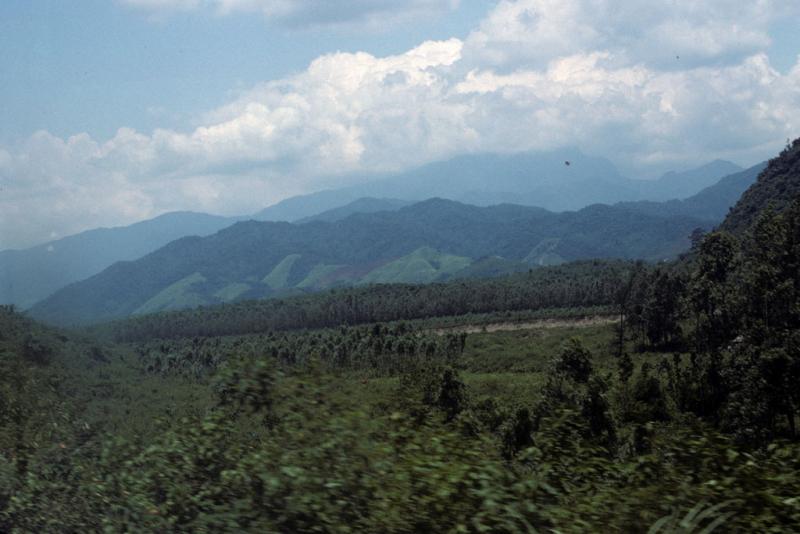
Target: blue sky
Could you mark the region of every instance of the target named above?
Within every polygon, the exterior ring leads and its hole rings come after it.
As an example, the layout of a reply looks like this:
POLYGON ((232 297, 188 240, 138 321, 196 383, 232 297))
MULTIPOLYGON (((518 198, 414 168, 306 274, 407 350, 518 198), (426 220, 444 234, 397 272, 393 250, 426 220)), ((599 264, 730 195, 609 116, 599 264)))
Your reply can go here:
POLYGON ((332 51, 366 51, 378 56, 401 53, 426 40, 467 36, 494 3, 489 0, 463 1, 456 10, 443 10, 431 16, 408 21, 400 21, 383 28, 321 27, 288 26, 248 12, 222 16, 211 10, 157 13, 110 0, 4 0, 0 25, 0 64, 5 80, 0 87, 0 142, 9 143, 43 129, 62 137, 85 131, 97 138, 110 138, 119 127, 126 126, 147 132, 157 127, 190 128, 196 115, 225 103, 231 96, 262 81, 279 78, 304 69, 314 58, 332 51))
POLYGON ((647 177, 725 157, 745 166, 769 157, 800 132, 800 6, 796 0, 651 0, 351 0, 345 3, 316 0, 7 0, 0 4, 0 70, 0 248, 26 246, 93 227, 125 224, 181 208, 235 215, 252 212, 288 196, 330 187, 375 172, 400 170, 464 153, 550 150, 568 146, 608 158, 631 177, 647 177))

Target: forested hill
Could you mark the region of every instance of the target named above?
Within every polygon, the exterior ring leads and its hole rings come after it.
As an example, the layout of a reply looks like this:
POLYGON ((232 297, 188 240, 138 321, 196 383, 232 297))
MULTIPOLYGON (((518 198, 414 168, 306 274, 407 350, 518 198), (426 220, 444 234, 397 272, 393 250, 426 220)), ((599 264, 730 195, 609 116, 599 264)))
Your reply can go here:
POLYGON ((503 277, 452 281, 446 283, 420 284, 383 284, 374 286, 339 289, 282 299, 253 300, 200 308, 137 316, 92 327, 91 331, 105 339, 128 342, 160 338, 188 338, 196 336, 221 336, 358 325, 380 322, 467 316, 479 319, 480 314, 544 313, 554 315, 566 312, 579 316, 587 310, 607 311, 633 272, 642 267, 634 262, 593 260, 572 263, 563 266, 547 267, 503 277))
POLYGON ((715 183, 722 177, 741 171, 740 167, 730 162, 717 160, 694 169, 667 173, 656 181, 625 178, 608 159, 585 155, 576 149, 561 149, 549 152, 525 152, 513 154, 474 154, 458 156, 450 160, 433 162, 401 173, 381 176, 353 176, 343 181, 358 184, 342 188, 316 192, 286 199, 255 214, 254 219, 268 221, 293 221, 335 208, 363 197, 395 198, 410 201, 420 201, 434 196, 482 206, 509 203, 541 207, 552 211, 577 210, 592 204, 642 200, 657 201, 686 198, 715 183))
POLYGON ((770 205, 777 212, 781 212, 800 196, 800 138, 798 138, 775 158, 770 160, 766 168, 759 176, 755 184, 748 189, 732 209, 720 227, 720 229, 739 235, 752 226, 759 214, 770 205))
POLYGON ((703 222, 686 217, 657 217, 622 208, 595 205, 576 212, 554 214, 543 209, 509 205, 482 208, 434 198, 396 211, 354 215, 333 223, 318 222, 296 225, 286 223, 242 222, 205 238, 184 238, 134 262, 121 262, 86 280, 64 288, 31 309, 32 316, 58 324, 83 324, 145 313, 270 296, 342 285, 395 282, 421 283, 454 278, 481 271, 475 264, 504 258, 505 272, 587 258, 631 258, 657 260, 674 257, 689 246, 688 235, 703 222))
POLYGON ((292 222, 301 224, 311 222, 334 222, 345 218, 356 213, 372 213, 382 211, 394 211, 413 203, 413 202, 396 199, 366 197, 362 197, 342 206, 327 210, 312 216, 302 218, 292 222))
POLYGON ((0 251, 0 304, 13 304, 25 309, 66 285, 96 274, 118 261, 135 260, 179 238, 190 235, 210 235, 242 218, 225 217, 193 212, 170 212, 145 221, 122 227, 93 229, 26 249, 0 251))
POLYGON ((663 202, 643 201, 619 203, 615 206, 635 210, 652 215, 665 216, 680 216, 691 217, 711 221, 716 224, 722 221, 741 196, 750 186, 756 182, 758 176, 767 166, 766 161, 744 170, 724 177, 716 183, 685 199, 675 199, 663 202))
MULTIPOLYGON (((654 201, 668 198, 681 199, 739 168, 730 162, 715 161, 692 170, 668 173, 658 180, 631 180, 621 177, 609 162, 600 158, 588 158, 578 152, 566 150, 546 154, 488 155, 465 157, 437 163, 385 180, 371 181, 366 185, 290 198, 254 215, 253 219, 302 223, 314 221, 334 222, 353 214, 396 210, 420 200, 437 196, 483 206, 505 203, 577 209, 592 203, 641 198, 650 200, 624 206, 658 216, 683 216, 720 221, 740 195, 755 179, 737 174, 724 177, 717 184, 686 200, 654 201)), ((0 250, 0 304, 12 304, 25 309, 71 283, 88 278, 117 262, 135 260, 179 238, 193 235, 206 236, 251 216, 223 217, 191 212, 174 212, 123 227, 94 229, 22 250, 0 250)), ((510 267, 494 260, 492 265, 482 264, 471 271, 484 273, 510 267)))

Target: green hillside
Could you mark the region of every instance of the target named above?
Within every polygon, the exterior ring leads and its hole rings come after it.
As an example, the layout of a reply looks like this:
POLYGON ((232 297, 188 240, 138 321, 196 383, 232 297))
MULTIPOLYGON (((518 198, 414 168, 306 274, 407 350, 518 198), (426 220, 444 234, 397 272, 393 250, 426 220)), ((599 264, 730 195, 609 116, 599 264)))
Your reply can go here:
POLYGON ((0 250, 0 304, 12 304, 26 308, 71 283, 85 279, 100 272, 117 262, 135 260, 179 238, 195 235, 203 236, 212 234, 240 219, 233 217, 223 217, 191 212, 173 212, 127 226, 111 228, 98 228, 22 250, 0 250))
MULTIPOLYGON (((795 532, 800 521, 800 354, 798 346, 800 327, 800 199, 790 200, 764 175, 749 191, 761 204, 735 234, 715 231, 698 240, 692 253, 679 262, 583 261, 533 268, 521 260, 568 253, 606 224, 605 245, 641 247, 648 233, 613 234, 635 218, 601 206, 561 219, 576 238, 555 237, 547 214, 506 206, 488 210, 442 202, 409 208, 420 240, 448 242, 456 250, 505 250, 514 260, 494 254, 473 259, 424 245, 396 255, 414 242, 383 217, 354 216, 362 225, 332 224, 335 230, 363 231, 350 241, 318 242, 287 261, 289 247, 300 247, 313 234, 291 234, 286 226, 244 224, 215 238, 182 240, 167 247, 162 263, 120 264, 84 289, 136 296, 151 281, 162 289, 137 306, 162 309, 197 298, 234 301, 212 306, 139 315, 77 331, 54 329, 0 305, 0 532, 795 532), (281 289, 281 298, 239 301, 257 288, 266 264, 288 285, 316 285, 348 275, 353 281, 377 271, 383 278, 428 277, 451 271, 456 280, 421 284, 381 283, 289 296, 296 288, 281 289), (326 246, 347 246, 351 264, 325 263, 326 246), (169 283, 158 279, 183 261, 195 269, 169 283), (525 271, 494 278, 468 278, 463 275, 521 269, 525 271)), ((111 311, 136 305, 136 299, 101 302, 111 311)), ((790 167, 780 178, 787 190, 799 175, 790 167)))
POLYGON ((344 266, 338 265, 316 264, 308 273, 295 287, 303 289, 310 288, 321 288, 326 286, 326 278, 333 274, 338 270, 344 266))
POLYGON ((213 295, 224 302, 227 302, 235 300, 242 295, 251 289, 250 285, 243 283, 232 283, 213 293, 215 294, 213 295))
MULTIPOLYGON (((389 180, 362 191, 358 188, 323 192, 289 199, 254 216, 257 220, 314 221, 334 222, 354 214, 398 210, 412 201, 371 197, 395 194, 408 199, 422 199, 437 195, 470 203, 485 205, 507 202, 539 206, 579 208, 593 202, 641 198, 653 200, 684 197, 736 170, 733 163, 718 161, 681 173, 669 173, 657 181, 629 180, 619 177, 609 163, 574 154, 558 153, 549 155, 509 157, 485 156, 435 164, 389 180), (566 170, 562 163, 563 158, 571 159, 573 165, 566 170), (509 193, 518 190, 522 194, 509 193)), ((117 262, 135 260, 179 238, 194 235, 210 235, 236 222, 251 217, 222 217, 190 212, 174 212, 125 227, 95 229, 23 250, 0 250, 0 303, 10 303, 27 308, 69 284, 90 277, 117 262)), ((739 184, 728 181, 728 187, 707 188, 705 196, 699 194, 691 199, 666 202, 630 202, 625 205, 659 216, 681 216, 719 221, 750 183, 739 184)), ((278 275, 275 288, 284 288, 278 275)))
POLYGON ((168 286, 149 299, 132 313, 133 315, 144 314, 196 306, 208 303, 206 299, 200 293, 193 290, 193 286, 206 282, 206 278, 198 272, 196 272, 168 286))
POLYGON ((422 247, 409 254, 371 271, 358 280, 358 284, 385 283, 425 283, 446 277, 467 268, 472 262, 469 258, 441 253, 429 247, 422 247))
POLYGON ((288 282, 292 268, 300 257, 300 254, 290 254, 280 261, 261 281, 272 289, 282 289, 288 287, 288 282))
POLYGON ((433 199, 393 211, 353 215, 332 223, 297 224, 248 222, 238 223, 210 237, 181 239, 135 262, 120 263, 91 278, 63 289, 32 308, 31 313, 42 320, 65 324, 87 323, 123 317, 146 310, 183 307, 234 299, 255 299, 279 295, 287 291, 321 289, 332 286, 386 282, 423 282, 455 277, 475 260, 495 256, 534 267, 591 258, 642 259, 656 261, 672 258, 689 248, 689 235, 704 222, 692 218, 654 216, 619 207, 595 205, 576 212, 553 213, 537 208, 503 205, 482 208, 439 199, 433 199), (191 291, 171 285, 198 272, 205 281, 191 285, 191 291))
POLYGON ((721 222, 747 189, 756 182, 758 176, 766 168, 767 163, 763 162, 740 172, 734 173, 724 177, 716 183, 685 199, 675 199, 663 202, 644 201, 620 203, 616 206, 645 213, 664 217, 685 216, 712 222, 715 224, 721 222))
POLYGON ((546 238, 536 244, 529 254, 523 260, 523 262, 532 265, 540 266, 551 265, 556 265, 564 263, 564 259, 555 252, 556 251, 560 240, 557 238, 546 238))
POLYGON ((752 225, 762 211, 769 206, 777 212, 782 211, 800 196, 800 137, 784 149, 779 156, 769 161, 768 165, 758 177, 757 181, 743 194, 738 202, 733 207, 720 228, 726 231, 739 235, 752 225))

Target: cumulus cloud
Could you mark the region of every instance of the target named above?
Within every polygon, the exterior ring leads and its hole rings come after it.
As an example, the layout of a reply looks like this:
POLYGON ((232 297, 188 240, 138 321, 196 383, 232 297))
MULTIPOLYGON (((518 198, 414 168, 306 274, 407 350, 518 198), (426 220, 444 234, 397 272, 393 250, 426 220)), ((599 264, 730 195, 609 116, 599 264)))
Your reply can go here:
POLYGON ((53 230, 61 236, 91 226, 126 223, 175 208, 231 213, 249 213, 287 196, 336 185, 355 173, 400 170, 462 153, 482 151, 510 152, 574 146, 608 157, 632 175, 651 168, 683 167, 723 156, 746 164, 774 153, 786 138, 800 135, 800 63, 785 75, 773 69, 765 52, 769 15, 787 7, 771 0, 736 6, 726 0, 650 2, 635 30, 625 26, 640 15, 640 2, 614 2, 616 12, 604 0, 522 0, 500 3, 468 38, 426 42, 402 54, 378 58, 366 53, 334 53, 317 58, 302 73, 263 83, 198 119, 199 126, 188 132, 160 129, 147 134, 122 127, 110 140, 98 141, 83 133, 63 140, 41 131, 18 146, 0 148, 0 176, 4 189, 0 202, 0 227, 20 229, 4 233, 0 248, 45 239, 53 230), (668 42, 682 59, 666 63, 655 53, 668 42))
POLYGON ((445 12, 458 6, 461 0, 350 0, 346 2, 338 2, 327 0, 119 0, 125 4, 148 12, 155 15, 160 15, 203 8, 213 11, 220 15, 227 15, 237 13, 260 13, 269 21, 288 26, 297 27, 343 26, 348 27, 365 25, 376 28, 391 23, 412 20, 419 17, 445 12))
POLYGON ((770 44, 769 25, 776 17, 797 16, 799 6, 792 0, 756 0, 744 3, 738 0, 682 0, 642 2, 633 0, 502 0, 467 40, 468 54, 473 55, 478 63, 489 63, 498 67, 542 66, 552 58, 597 50, 611 51, 621 61, 642 62, 662 68, 681 69, 702 64, 734 61, 762 50, 770 44))

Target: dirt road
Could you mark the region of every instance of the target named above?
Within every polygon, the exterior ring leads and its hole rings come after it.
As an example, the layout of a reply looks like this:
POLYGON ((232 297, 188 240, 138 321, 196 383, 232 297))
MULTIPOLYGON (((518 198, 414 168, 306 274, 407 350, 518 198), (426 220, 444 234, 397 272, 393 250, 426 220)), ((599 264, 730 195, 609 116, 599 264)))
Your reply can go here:
POLYGON ((575 327, 579 328, 593 326, 611 324, 618 322, 618 317, 614 316, 592 316, 583 318, 567 319, 546 319, 522 322, 504 322, 481 324, 476 324, 458 325, 450 327, 436 328, 430 331, 440 335, 448 333, 473 333, 507 331, 532 330, 556 328, 575 327))

